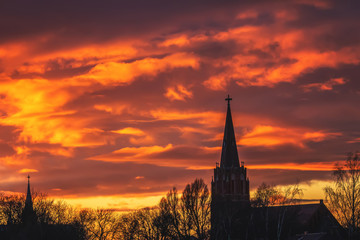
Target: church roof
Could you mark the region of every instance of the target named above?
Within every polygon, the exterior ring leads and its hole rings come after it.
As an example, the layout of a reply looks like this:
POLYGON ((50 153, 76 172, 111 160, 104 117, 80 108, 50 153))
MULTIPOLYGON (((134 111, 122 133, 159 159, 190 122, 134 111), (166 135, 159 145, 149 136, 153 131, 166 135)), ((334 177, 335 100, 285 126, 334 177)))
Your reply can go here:
POLYGON ((267 208, 252 208, 252 212, 253 216, 251 224, 252 224, 251 229, 255 229, 258 230, 252 234, 256 235, 255 239, 260 239, 261 237, 266 235, 264 224, 267 221, 269 225, 268 226, 269 231, 271 230, 273 235, 276 236, 276 230, 278 226, 279 216, 284 215, 283 228, 283 236, 289 236, 285 239, 319 240, 328 239, 326 240, 339 239, 345 239, 346 232, 345 231, 322 202, 319 204, 304 204, 284 206, 271 206, 267 208), (268 218, 266 221, 266 215, 268 218), (267 210, 267 215, 265 213, 267 210))
POLYGON ((227 108, 226 122, 225 125, 223 142, 222 147, 221 159, 220 168, 227 168, 240 167, 239 162, 239 160, 237 148, 235 137, 234 128, 231 113, 230 102, 232 99, 228 96, 229 97, 224 100, 228 101, 227 108))

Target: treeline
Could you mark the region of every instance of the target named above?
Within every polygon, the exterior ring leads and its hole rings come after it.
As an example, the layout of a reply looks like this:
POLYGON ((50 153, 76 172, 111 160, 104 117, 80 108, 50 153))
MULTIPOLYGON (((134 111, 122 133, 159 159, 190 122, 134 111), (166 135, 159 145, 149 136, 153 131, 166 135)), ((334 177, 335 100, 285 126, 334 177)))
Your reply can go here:
MULTIPOLYGON (((198 179, 187 185, 181 193, 175 188, 171 189, 161 200, 158 205, 151 208, 142 209, 125 214, 106 209, 84 209, 76 208, 62 201, 51 199, 44 194, 33 193, 33 205, 37 218, 37 225, 58 226, 69 226, 78 235, 77 239, 92 240, 122 239, 127 240, 153 240, 158 239, 162 240, 209 239, 210 231, 210 212, 211 196, 208 188, 202 179, 198 179)), ((350 154, 344 165, 337 165, 337 169, 333 173, 334 179, 333 186, 325 187, 326 204, 337 219, 348 232, 349 237, 357 240, 360 233, 360 153, 350 154)), ((283 206, 296 204, 303 191, 296 185, 282 189, 262 183, 255 192, 250 205, 259 210, 263 210, 265 235, 271 232, 271 223, 276 225, 275 235, 279 237, 282 233, 282 227, 286 220, 286 208, 280 208, 278 216, 274 222, 269 218, 269 206, 283 206)), ((0 193, 0 232, 6 229, 17 229, 10 226, 18 226, 22 224, 22 215, 25 203, 25 195, 6 195, 0 193)))
MULTIPOLYGON (((69 225, 77 229, 80 234, 79 239, 94 240, 120 239, 129 240, 138 240, 142 239, 151 240, 159 239, 164 240, 182 240, 194 238, 199 239, 209 239, 210 223, 210 193, 207 186, 202 179, 197 179, 192 183, 187 185, 180 195, 176 188, 171 189, 166 196, 162 198, 159 204, 155 207, 142 209, 125 214, 121 214, 115 211, 104 209, 79 209, 67 204, 62 201, 56 201, 43 194, 33 194, 33 202, 34 210, 37 216, 37 223, 51 225, 69 225)), ((8 195, 0 194, 0 225, 4 225, 8 226, 21 224, 21 217, 25 202, 25 195, 8 195)))

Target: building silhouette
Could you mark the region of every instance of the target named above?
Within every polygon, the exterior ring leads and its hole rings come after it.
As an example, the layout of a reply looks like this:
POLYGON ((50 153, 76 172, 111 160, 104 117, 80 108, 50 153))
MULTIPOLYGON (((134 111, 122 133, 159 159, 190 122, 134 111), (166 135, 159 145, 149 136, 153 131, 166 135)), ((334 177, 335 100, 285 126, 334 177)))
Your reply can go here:
POLYGON ((211 215, 211 233, 212 239, 229 239, 224 236, 232 236, 236 235, 232 230, 234 225, 235 225, 246 230, 246 226, 245 221, 250 207, 249 188, 249 180, 247 177, 247 170, 242 162, 240 166, 231 112, 230 103, 231 99, 228 94, 227 101, 227 111, 222 148, 220 166, 217 165, 214 170, 214 174, 211 185, 212 192, 211 215))
POLYGON ((35 212, 33 208, 33 204, 30 186, 30 177, 28 174, 28 179, 27 192, 26 196, 25 205, 22 214, 22 223, 25 225, 35 225, 37 221, 37 217, 35 212))
POLYGON ((85 239, 84 232, 80 225, 72 224, 51 224, 38 221, 37 215, 33 205, 33 200, 31 192, 30 183, 30 176, 28 176, 27 192, 24 207, 21 214, 21 223, 16 223, 8 222, 7 225, 0 225, 0 240, 4 239, 5 240, 65 240, 63 239, 72 240, 81 240, 85 239))
POLYGON ((214 175, 211 184, 212 195, 211 208, 211 223, 210 240, 225 240, 256 239, 260 240, 283 239, 297 240, 314 239, 320 240, 345 239, 346 233, 321 200, 320 203, 312 204, 302 204, 287 206, 253 207, 251 205, 249 194, 249 180, 247 176, 247 170, 243 162, 239 165, 239 160, 231 112, 230 103, 231 99, 229 95, 226 99, 227 103, 227 110, 220 165, 216 164, 214 171, 214 175), (283 219, 281 223, 281 231, 279 231, 279 216, 281 215, 283 219))

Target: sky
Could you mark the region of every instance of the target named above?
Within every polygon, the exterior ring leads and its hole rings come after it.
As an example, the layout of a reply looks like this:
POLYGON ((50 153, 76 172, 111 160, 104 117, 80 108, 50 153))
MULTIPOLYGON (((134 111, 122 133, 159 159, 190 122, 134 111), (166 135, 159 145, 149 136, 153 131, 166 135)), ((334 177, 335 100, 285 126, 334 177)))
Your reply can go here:
POLYGON ((252 191, 263 182, 276 185, 287 185, 297 183, 304 187, 305 198, 323 198, 322 188, 331 180, 331 172, 335 163, 346 159, 347 153, 360 150, 360 67, 360 26, 359 1, 221 1, 209 0, 187 1, 146 0, 128 1, 38 1, 14 0, 0 3, 0 190, 9 193, 26 192, 26 176, 30 174, 33 189, 82 207, 100 207, 127 210, 156 204, 174 185, 180 190, 196 178, 203 178, 209 185, 216 162, 220 161, 221 145, 225 122, 227 93, 233 98, 231 106, 240 161, 245 161, 252 191))

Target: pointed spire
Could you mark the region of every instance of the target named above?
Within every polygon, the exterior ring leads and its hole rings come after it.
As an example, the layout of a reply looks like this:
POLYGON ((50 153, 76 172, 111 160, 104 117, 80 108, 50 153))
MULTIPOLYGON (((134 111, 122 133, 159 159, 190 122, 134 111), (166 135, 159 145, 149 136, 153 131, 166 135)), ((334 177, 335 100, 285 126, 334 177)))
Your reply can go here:
POLYGON ((30 185, 30 177, 28 174, 28 180, 27 193, 25 203, 25 207, 26 207, 32 210, 33 208, 32 198, 31 194, 30 185))
POLYGON ((230 102, 232 99, 228 94, 228 96, 225 100, 228 102, 227 107, 227 111, 225 127, 224 134, 222 149, 221 158, 220 168, 225 168, 240 167, 236 143, 234 130, 230 106, 230 102))
POLYGON ((28 181, 27 192, 24 209, 23 208, 22 215, 22 223, 26 225, 31 225, 36 224, 37 220, 37 217, 35 212, 33 208, 33 204, 31 195, 30 184, 30 177, 28 174, 28 181))

